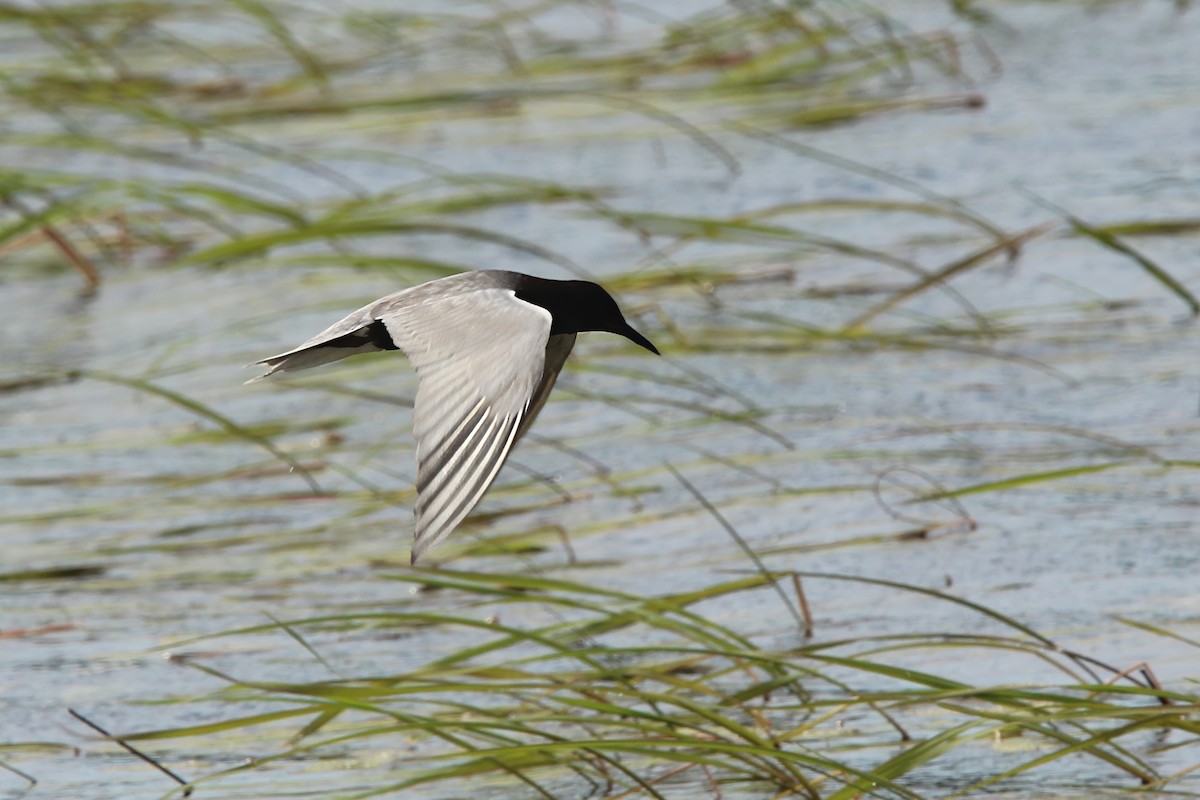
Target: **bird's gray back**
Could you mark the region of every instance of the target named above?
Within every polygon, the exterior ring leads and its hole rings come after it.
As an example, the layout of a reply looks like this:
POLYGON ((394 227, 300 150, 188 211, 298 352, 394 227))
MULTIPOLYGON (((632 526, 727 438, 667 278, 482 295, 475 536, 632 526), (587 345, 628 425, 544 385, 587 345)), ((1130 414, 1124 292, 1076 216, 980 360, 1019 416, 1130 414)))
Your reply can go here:
POLYGON ((495 270, 481 270, 452 275, 392 293, 361 307, 293 349, 272 357, 278 359, 322 344, 359 330, 388 315, 401 315, 409 308, 419 307, 442 298, 455 295, 470 295, 480 291, 511 288, 516 285, 520 277, 517 273, 495 270))

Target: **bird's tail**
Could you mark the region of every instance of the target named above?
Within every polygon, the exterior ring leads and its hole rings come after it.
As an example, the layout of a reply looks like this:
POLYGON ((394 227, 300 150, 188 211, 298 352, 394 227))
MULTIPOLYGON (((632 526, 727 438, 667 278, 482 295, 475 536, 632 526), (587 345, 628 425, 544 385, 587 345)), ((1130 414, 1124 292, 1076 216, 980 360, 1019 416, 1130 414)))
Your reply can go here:
POLYGON ((273 356, 246 366, 266 366, 267 370, 262 374, 247 380, 246 384, 256 383, 278 372, 293 371, 309 369, 362 353, 376 352, 380 349, 369 342, 365 342, 357 347, 338 345, 335 340, 306 348, 273 356))

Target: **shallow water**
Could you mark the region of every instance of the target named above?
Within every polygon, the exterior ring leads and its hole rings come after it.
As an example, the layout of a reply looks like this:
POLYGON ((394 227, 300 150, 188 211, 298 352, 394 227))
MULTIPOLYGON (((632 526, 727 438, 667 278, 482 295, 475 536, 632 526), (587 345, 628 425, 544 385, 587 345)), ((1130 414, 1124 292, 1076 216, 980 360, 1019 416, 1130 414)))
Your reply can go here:
MULTIPOLYGON (((715 305, 686 289, 628 293, 621 299, 669 355, 656 361, 599 333, 581 337, 573 367, 514 460, 479 511, 513 510, 460 533, 433 555, 463 569, 560 571, 598 585, 661 593, 708 585, 721 571, 751 569, 737 547, 661 465, 676 464, 773 567, 886 578, 942 589, 1002 611, 1059 642, 1122 668, 1146 660, 1167 685, 1198 676, 1196 649, 1122 625, 1118 615, 1200 637, 1200 514, 1194 469, 1166 468, 1115 439, 1171 459, 1196 459, 1200 450, 1199 337, 1182 304, 1135 264, 1079 236, 1035 240, 1015 262, 972 270, 953 286, 998 329, 995 340, 947 334, 944 349, 787 335, 779 317, 803 325, 837 325, 883 298, 877 294, 807 292, 868 285, 902 286, 910 277, 825 252, 800 257, 779 246, 697 244, 672 256, 678 261, 745 259, 747 266, 795 268, 795 279, 718 287, 715 305), (951 529, 926 541, 858 541, 913 527, 876 504, 869 487, 889 467, 912 467, 949 488, 1119 459, 1129 464, 1073 478, 961 498, 977 530, 951 529), (540 553, 455 556, 481 538, 539 530, 540 553), (555 441, 580 449, 610 470, 621 494, 555 441), (764 432, 705 411, 741 412, 760 409, 764 432), (568 566, 556 529, 567 531, 578 562, 568 566), (679 346, 662 322, 669 318, 694 346, 679 346), (574 496, 563 504, 550 481, 574 496)), ((20 767, 41 781, 31 794, 18 777, 0 771, 0 797, 153 797, 171 788, 163 776, 90 738, 64 714, 72 706, 115 731, 148 730, 227 717, 226 707, 143 704, 215 689, 214 679, 170 663, 160 650, 190 637, 343 610, 436 607, 456 600, 409 595, 406 585, 380 577, 407 560, 412 455, 407 409, 322 390, 332 384, 411 398, 415 382, 402 360, 382 355, 281 385, 242 386, 243 364, 290 346, 362 302, 398 288, 383 275, 342 270, 137 268, 109 272, 98 295, 79 300, 75 274, 4 281, 0 383, 84 368, 152 380, 248 427, 261 423, 273 442, 313 470, 319 493, 269 454, 163 399, 94 378, 0 394, 0 578, 37 569, 48 574, 0 583, 0 742, 70 742, 83 752, 22 757, 20 767), (65 566, 87 567, 87 575, 54 575, 65 566)), ((1199 136, 1200 16, 1145 2, 1090 11, 1067 4, 999 5, 1005 28, 984 29, 1004 68, 983 86, 983 110, 900 114, 796 135, 804 143, 854 157, 958 198, 1009 231, 1054 217, 1015 188, 1016 182, 1093 223, 1196 216, 1200 166, 1188 144, 1199 136)), ((574 184, 619 186, 621 208, 716 216, 826 196, 902 197, 899 191, 733 134, 721 135, 744 169, 732 178, 711 154, 672 133, 574 141, 554 122, 513 118, 404 144, 407 153, 466 172, 509 172, 574 184)), ((820 637, 979 629, 980 621, 959 607, 816 578, 806 585, 820 637)), ((544 244, 601 276, 622 273, 648 253, 634 236, 566 212, 515 210, 482 214, 482 222, 544 244)), ((345 792, 386 781, 395 753, 349 748, 337 759, 282 763, 218 783, 222 797, 321 796, 305 775, 319 774, 345 792)), ((828 213, 801 226, 938 265, 963 255, 962 228, 895 216, 828 213)), ((276 632, 183 645, 210 666, 247 678, 297 681, 329 675, 296 641, 276 632)), ((461 643, 433 633, 393 636, 316 632, 309 639, 330 663, 363 675, 397 673, 461 643)), ((703 607, 717 621, 781 644, 796 638, 775 596, 762 592, 703 607)), ((1029 665, 934 651, 918 667, 982 684, 1054 680, 1029 665)), ((214 750, 210 742, 155 745, 151 750, 183 775, 200 775, 270 749, 251 739, 214 750)), ((953 298, 933 291, 909 302, 879 327, 900 332, 971 324, 953 298)), ((563 277, 563 270, 506 250, 429 238, 437 258, 563 277)), ((985 745, 923 774, 918 790, 935 795, 995 768, 996 748, 985 745)), ((1194 238, 1138 238, 1136 245, 1193 290, 1200 290, 1194 238)), ((1011 788, 1013 797, 1064 796, 1073 784, 1111 777, 1072 774, 1070 760, 1011 788)), ((347 170, 372 191, 412 177, 411 173, 347 170)), ((1186 748, 1156 756, 1166 773, 1196 761, 1186 748)), ((919 521, 949 519, 948 511, 928 504, 905 508, 919 521)))

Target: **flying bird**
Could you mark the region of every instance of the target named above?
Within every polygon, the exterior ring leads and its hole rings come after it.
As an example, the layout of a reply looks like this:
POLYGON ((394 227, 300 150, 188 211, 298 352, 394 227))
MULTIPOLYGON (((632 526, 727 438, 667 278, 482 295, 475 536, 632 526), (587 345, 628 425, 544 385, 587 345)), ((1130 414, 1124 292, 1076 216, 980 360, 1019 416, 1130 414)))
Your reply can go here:
POLYGON ((451 533, 483 497, 514 446, 528 430, 544 404, 580 332, 601 331, 619 334, 658 355, 655 345, 626 322, 616 302, 603 287, 587 281, 546 279, 510 271, 486 270, 448 276, 385 296, 354 312, 296 348, 257 362, 269 369, 250 383, 280 372, 308 369, 363 353, 402 349, 418 373, 418 386, 412 418, 418 461, 416 518, 412 563, 451 533))

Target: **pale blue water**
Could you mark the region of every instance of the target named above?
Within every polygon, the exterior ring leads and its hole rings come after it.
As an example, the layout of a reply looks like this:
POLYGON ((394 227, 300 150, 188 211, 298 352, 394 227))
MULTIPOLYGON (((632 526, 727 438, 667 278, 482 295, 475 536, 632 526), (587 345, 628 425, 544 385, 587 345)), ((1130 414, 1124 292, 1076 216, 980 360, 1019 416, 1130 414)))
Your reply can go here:
MULTIPOLYGON (((797 259, 780 249, 695 246, 672 255, 679 264, 744 250, 747 267, 794 267, 795 280, 718 288, 716 308, 691 291, 660 291, 621 297, 657 342, 672 342, 663 319, 718 349, 655 360, 589 335, 536 431, 586 451, 627 487, 652 486, 634 499, 615 495, 583 462, 543 442, 527 441, 513 459, 579 495, 564 506, 551 489, 511 467, 481 508, 533 507, 459 534, 463 539, 561 525, 587 569, 580 579, 624 589, 670 591, 708 584, 720 569, 749 567, 734 545, 660 465, 674 462, 776 567, 882 577, 942 588, 1001 610, 1062 643, 1123 667, 1147 660, 1167 684, 1198 676, 1196 649, 1119 624, 1117 614, 1200 638, 1197 474, 1048 428, 1074 428, 1148 447, 1163 458, 1200 458, 1199 340, 1182 304, 1131 262, 1078 237, 1039 239, 1010 267, 999 262, 955 280, 954 287, 1002 330, 998 340, 947 340, 991 351, 885 349, 822 341, 788 351, 723 348, 721 338, 754 311, 827 327, 848 320, 880 296, 807 297, 805 290, 911 280, 902 273, 825 252, 797 259), (776 489, 869 484, 888 467, 913 466, 951 487, 1123 457, 1131 464, 1112 471, 962 499, 978 527, 922 542, 835 546, 860 536, 904 530, 866 492, 791 496, 776 489), (742 395, 795 450, 748 428, 650 398, 739 412, 745 405, 674 364, 676 360, 742 395), (776 484, 710 460, 708 453, 740 459, 776 484), (628 406, 599 401, 591 394, 636 396, 628 406)), ((89 564, 103 573, 86 579, 0 582, 0 631, 31 631, 0 642, 0 742, 63 741, 82 748, 76 759, 55 752, 12 760, 41 781, 31 793, 19 777, 0 771, 0 797, 155 797, 171 788, 164 776, 94 741, 64 713, 71 705, 116 731, 160 728, 229 716, 225 707, 140 705, 135 702, 213 690, 213 679, 168 663, 154 647, 230 628, 347 609, 433 604, 378 576, 378 561, 405 562, 411 528, 406 494, 394 506, 364 498, 361 485, 327 468, 315 480, 341 495, 315 498, 298 475, 260 473, 279 464, 245 441, 206 438, 215 426, 161 399, 90 379, 0 395, 0 572, 89 564)), ((1068 4, 1004 4, 995 10, 1007 27, 983 30, 1004 70, 974 89, 988 98, 983 110, 896 114, 794 135, 799 141, 864 161, 960 199, 1010 231, 1053 217, 1013 186, 1017 183, 1092 222, 1197 216, 1200 71, 1200 15, 1140 2, 1091 11, 1068 4)), ((300 387, 242 386, 244 363, 294 344, 363 301, 396 289, 385 274, 327 270, 138 268, 111 272, 97 297, 76 300, 77 277, 0 279, 1 381, 83 367, 152 379, 246 425, 290 418, 295 428, 269 435, 303 463, 328 459, 387 493, 407 490, 413 475, 408 410, 300 387)), ((722 216, 782 203, 843 196, 905 197, 899 190, 720 131, 744 171, 733 178, 713 155, 651 122, 621 123, 653 136, 566 138, 570 122, 517 118, 457 125, 404 142, 405 152, 465 173, 502 171, 572 184, 618 186, 620 207, 666 213, 722 216)), ((808 586, 820 637, 915 630, 975 630, 981 622, 960 609, 878 589, 813 580, 808 586)), ((603 277, 648 257, 636 237, 566 211, 517 209, 483 215, 481 223, 539 242, 603 277)), ((939 267, 963 253, 960 227, 908 218, 828 213, 799 225, 939 267)), ((199 791, 209 797, 326 796, 304 775, 309 768, 341 790, 372 787, 388 769, 388 753, 346 750, 338 764, 279 764, 199 791)), ((211 666, 251 678, 295 680, 328 676, 301 647, 281 633, 199 643, 211 666)), ((323 655, 357 674, 393 673, 425 662, 433 642, 314 635, 323 655)), ((317 374, 311 379, 411 397, 414 380, 402 360, 382 358, 317 374)), ((1053 681, 1027 662, 983 662, 932 652, 920 668, 981 683, 1053 681)), ((705 610, 721 621, 773 640, 788 641, 790 620, 766 593, 705 610)), ((562 269, 504 249, 429 236, 429 253, 445 260, 564 276, 562 269)), ((190 778, 270 750, 189 741, 150 748, 190 778)), ((1136 239, 1136 246, 1200 292, 1194 237, 1136 239)), ((970 324, 953 298, 931 291, 880 324, 897 331, 919 319, 970 324)), ((995 767, 993 752, 942 762, 919 790, 931 796, 995 767)), ((551 535, 528 564, 505 557, 458 559, 455 568, 558 570, 564 555, 551 535)), ((345 165, 347 175, 372 191, 413 179, 416 170, 345 165)), ((1038 785, 1112 778, 1072 774, 1070 761, 1013 788, 1015 797, 1049 796, 1038 785)), ((282 169, 273 178, 314 193, 334 190, 282 169)), ((1196 761, 1186 748, 1157 758, 1166 773, 1196 761)), ((329 131, 349 145, 375 134, 329 131)), ((916 518, 946 518, 946 512, 921 507, 916 518)))

